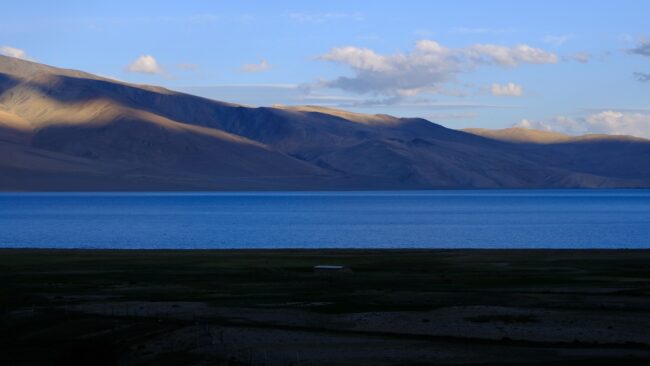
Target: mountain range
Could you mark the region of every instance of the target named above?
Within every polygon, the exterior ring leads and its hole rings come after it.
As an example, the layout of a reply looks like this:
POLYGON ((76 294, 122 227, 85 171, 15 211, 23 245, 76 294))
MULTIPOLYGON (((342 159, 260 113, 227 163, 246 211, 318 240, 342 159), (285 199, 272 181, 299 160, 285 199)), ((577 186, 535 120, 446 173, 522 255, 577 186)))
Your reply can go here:
POLYGON ((0 55, 0 191, 110 190, 320 190, 472 188, 619 188, 650 187, 650 140, 627 136, 596 135, 570 136, 557 133, 516 128, 497 130, 478 129, 452 130, 424 119, 362 114, 315 106, 252 107, 217 101, 153 86, 131 84, 79 71, 58 68, 0 55))

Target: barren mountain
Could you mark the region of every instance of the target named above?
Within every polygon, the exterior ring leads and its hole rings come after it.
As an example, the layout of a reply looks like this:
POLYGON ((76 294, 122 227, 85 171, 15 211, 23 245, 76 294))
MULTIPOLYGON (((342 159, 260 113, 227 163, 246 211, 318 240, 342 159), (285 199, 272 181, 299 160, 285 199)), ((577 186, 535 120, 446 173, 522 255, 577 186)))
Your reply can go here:
POLYGON ((56 68, 0 55, 0 190, 52 190, 309 189, 404 189, 450 187, 520 188, 539 187, 650 187, 650 142, 642 139, 603 136, 578 138, 532 131, 491 132, 483 130, 459 131, 448 129, 423 119, 361 114, 313 106, 252 108, 184 94, 158 87, 130 84, 78 71, 56 68))

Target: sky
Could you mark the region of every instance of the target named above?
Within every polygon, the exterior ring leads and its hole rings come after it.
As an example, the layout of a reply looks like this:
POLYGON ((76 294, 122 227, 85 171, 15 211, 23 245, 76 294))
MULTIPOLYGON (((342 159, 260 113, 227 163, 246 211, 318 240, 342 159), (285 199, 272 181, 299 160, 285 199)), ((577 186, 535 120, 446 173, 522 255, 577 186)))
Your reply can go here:
POLYGON ((77 69, 128 82, 159 85, 220 100, 254 106, 291 105, 320 105, 366 113, 384 113, 404 117, 421 117, 452 128, 476 127, 501 128, 516 126, 558 131, 572 134, 595 133, 629 134, 650 138, 650 1, 551 1, 541 2, 507 1, 462 1, 444 2, 422 1, 205 1, 39 1, 3 1, 0 17, 0 53, 60 67, 77 69))

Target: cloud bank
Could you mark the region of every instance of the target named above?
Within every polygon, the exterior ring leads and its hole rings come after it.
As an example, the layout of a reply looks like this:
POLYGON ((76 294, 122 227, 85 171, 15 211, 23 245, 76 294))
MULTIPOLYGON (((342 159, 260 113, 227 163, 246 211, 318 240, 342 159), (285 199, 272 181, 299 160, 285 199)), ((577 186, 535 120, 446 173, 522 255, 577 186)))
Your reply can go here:
POLYGON ((588 115, 584 117, 573 118, 562 116, 558 116, 546 121, 540 121, 522 120, 513 127, 517 127, 559 132, 571 135, 600 134, 629 135, 646 138, 650 138, 650 113, 628 112, 624 112, 609 110, 588 115))
POLYGON ((417 42, 414 49, 408 53, 381 55, 370 49, 351 46, 335 48, 323 55, 318 59, 344 65, 351 68, 355 75, 351 77, 342 76, 334 80, 324 81, 321 85, 357 93, 367 93, 409 96, 416 95, 423 91, 438 92, 441 84, 452 80, 461 73, 470 72, 480 66, 496 66, 506 68, 513 68, 523 64, 554 64, 558 62, 558 55, 523 44, 512 47, 490 44, 477 44, 462 48, 449 48, 431 40, 422 40, 417 42))

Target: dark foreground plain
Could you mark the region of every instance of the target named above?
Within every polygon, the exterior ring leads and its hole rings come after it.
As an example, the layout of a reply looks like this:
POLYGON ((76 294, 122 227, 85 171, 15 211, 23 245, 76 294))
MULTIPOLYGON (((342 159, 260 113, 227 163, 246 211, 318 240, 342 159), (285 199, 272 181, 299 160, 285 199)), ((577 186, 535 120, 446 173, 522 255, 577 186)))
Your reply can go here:
POLYGON ((290 250, 136 251, 0 249, 0 365, 459 365, 650 365, 650 250, 608 251, 534 250, 290 250), (320 264, 338 264, 350 267, 349 273, 313 273, 312 266, 320 264))

